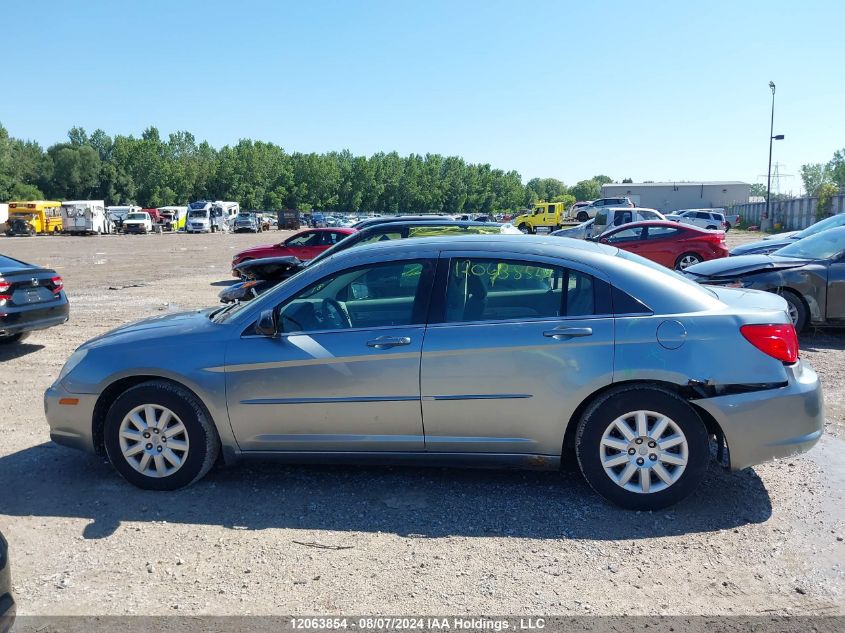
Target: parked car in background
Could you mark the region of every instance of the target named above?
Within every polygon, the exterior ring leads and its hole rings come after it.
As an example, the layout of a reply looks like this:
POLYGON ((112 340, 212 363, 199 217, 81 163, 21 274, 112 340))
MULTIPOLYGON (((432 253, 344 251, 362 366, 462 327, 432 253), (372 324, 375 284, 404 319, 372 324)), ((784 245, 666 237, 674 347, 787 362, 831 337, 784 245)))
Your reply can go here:
POLYGON ((665 220, 664 216, 659 212, 653 209, 633 207, 628 208, 603 208, 598 210, 595 216, 591 231, 591 236, 599 236, 606 232, 607 230, 637 221, 659 220, 661 221, 665 220))
POLYGON ((14 343, 23 340, 29 332, 48 328, 68 321, 69 305, 64 290, 63 279, 54 270, 26 263, 0 254, 0 344, 14 343))
POLYGON ((718 262, 709 262, 688 268, 685 272, 691 279, 704 284, 769 291, 779 294, 786 300, 791 321, 799 332, 809 326, 822 326, 845 325, 845 226, 823 231, 795 242, 767 255, 748 255, 732 257, 718 262))
POLYGON ((372 224, 354 232, 309 261, 302 261, 295 257, 276 257, 243 261, 239 264, 233 267, 233 276, 239 276, 243 281, 227 288, 219 293, 220 300, 224 302, 249 300, 303 269, 350 248, 369 243, 412 238, 437 237, 479 234, 488 235, 521 234, 516 228, 509 224, 504 225, 471 221, 467 222, 434 219, 376 224, 372 224))
POLYGON ((569 237, 575 239, 587 239, 592 236, 592 231, 595 221, 595 217, 573 227, 564 228, 553 232, 550 234, 559 237, 569 237))
POLYGON ((633 222, 601 234, 595 239, 604 244, 608 244, 636 254, 667 267, 682 270, 699 262, 728 257, 724 232, 716 232, 666 221, 646 221, 644 222, 633 222))
POLYGON ((111 206, 106 207, 106 212, 109 219, 112 222, 116 232, 123 232, 123 224, 129 213, 139 212, 141 211, 141 207, 133 205, 111 206))
POLYGON ((667 220, 674 221, 699 227, 712 230, 729 230, 730 226, 725 217, 723 209, 691 209, 687 210, 681 210, 674 213, 665 215, 667 220))
POLYGON ((336 228, 308 229, 298 232, 277 244, 265 245, 253 247, 237 253, 232 260, 233 276, 240 277, 233 271, 237 265, 246 260, 270 257, 280 257, 291 256, 303 261, 311 260, 355 231, 354 229, 340 227, 336 228))
POLYGON ((578 218, 584 216, 579 216, 579 213, 584 207, 589 206, 592 201, 578 201, 573 203, 569 210, 570 217, 574 218, 580 222, 587 221, 578 219, 578 218))
POLYGON ((250 456, 314 462, 379 461, 558 469, 564 460, 576 461, 591 487, 612 502, 634 510, 657 510, 687 497, 705 476, 713 447, 733 470, 808 450, 819 440, 824 424, 821 388, 813 369, 801 359, 784 300, 772 294, 703 287, 628 252, 588 242, 518 235, 476 235, 418 240, 391 240, 348 250, 320 262, 248 303, 152 318, 98 336, 77 348, 45 394, 45 412, 54 442, 106 456, 123 478, 142 489, 173 490, 200 480, 219 459, 228 463, 250 456))
POLYGON ((611 207, 635 207, 634 203, 627 197, 616 197, 612 198, 603 198, 593 201, 586 205, 581 207, 577 212, 575 217, 577 221, 582 222, 595 217, 598 211, 604 208, 611 207))
POLYGON ((153 221, 149 214, 145 211, 128 213, 123 223, 123 231, 128 234, 132 233, 137 234, 142 234, 151 233, 153 229, 153 221))
POLYGON ((360 220, 353 224, 351 228, 358 230, 376 224, 396 222, 402 222, 420 220, 455 220, 452 216, 437 214, 419 214, 417 215, 394 215, 376 216, 367 218, 360 220))
POLYGON ((233 229, 235 233, 244 232, 252 232, 257 233, 263 230, 262 225, 256 214, 244 211, 241 211, 236 217, 233 223, 233 229))
POLYGON ((779 239, 774 239, 778 236, 771 236, 758 241, 742 244, 733 248, 731 252, 731 256, 772 253, 797 241, 837 227, 845 226, 845 213, 841 213, 820 221, 800 231, 792 232, 779 239))
POLYGON ((2 533, 0 533, 0 633, 5 633, 10 632, 15 621, 16 613, 16 606, 12 591, 9 549, 8 544, 2 533))

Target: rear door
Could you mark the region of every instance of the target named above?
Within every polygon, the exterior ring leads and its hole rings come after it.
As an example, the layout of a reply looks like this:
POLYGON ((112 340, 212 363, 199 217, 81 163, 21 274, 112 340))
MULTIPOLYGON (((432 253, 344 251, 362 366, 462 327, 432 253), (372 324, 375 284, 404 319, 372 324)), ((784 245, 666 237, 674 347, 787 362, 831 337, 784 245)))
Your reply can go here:
POLYGON ((609 308, 609 286, 595 280, 592 275, 557 259, 502 253, 457 253, 440 260, 431 316, 423 347, 420 382, 426 446, 428 452, 525 454, 560 455, 564 428, 575 408, 600 380, 610 381, 613 359, 614 325, 609 308))
POLYGON ((680 253, 678 239, 686 229, 661 226, 647 226, 644 234, 645 240, 637 252, 647 258, 670 268, 674 268, 675 262, 680 253))

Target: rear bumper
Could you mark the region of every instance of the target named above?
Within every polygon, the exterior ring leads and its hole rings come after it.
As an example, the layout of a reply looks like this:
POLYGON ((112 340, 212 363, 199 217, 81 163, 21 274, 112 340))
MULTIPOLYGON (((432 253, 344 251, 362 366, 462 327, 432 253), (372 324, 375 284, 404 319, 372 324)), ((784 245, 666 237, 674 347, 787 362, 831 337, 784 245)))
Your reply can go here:
POLYGON ((34 304, 30 306, 5 308, 0 305, 0 334, 9 335, 49 328, 67 322, 69 314, 69 303, 63 292, 61 301, 45 307, 43 304, 34 304))
POLYGON ((731 469, 738 470, 770 460, 808 451, 820 440, 824 426, 823 399, 821 385, 815 372, 808 363, 801 361, 795 365, 787 368, 788 382, 786 386, 774 389, 697 400, 693 403, 711 414, 720 426, 725 436, 729 452, 731 469))
POLYGON ((88 452, 96 452, 94 443, 92 422, 94 408, 99 396, 95 394, 82 394, 70 393, 63 388, 60 383, 55 383, 44 392, 44 404, 45 414, 50 430, 50 439, 59 444, 88 452), (76 404, 60 404, 61 399, 69 399, 65 402, 76 402, 76 404))

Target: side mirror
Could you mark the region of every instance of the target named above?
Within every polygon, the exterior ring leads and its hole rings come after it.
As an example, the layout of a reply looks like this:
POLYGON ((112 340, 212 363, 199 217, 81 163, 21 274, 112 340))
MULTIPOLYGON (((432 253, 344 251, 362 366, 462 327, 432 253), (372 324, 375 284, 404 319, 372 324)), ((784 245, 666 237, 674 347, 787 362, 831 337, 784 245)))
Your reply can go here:
POLYGON ((268 337, 274 337, 277 333, 277 324, 274 310, 270 309, 261 312, 254 329, 257 334, 268 337))

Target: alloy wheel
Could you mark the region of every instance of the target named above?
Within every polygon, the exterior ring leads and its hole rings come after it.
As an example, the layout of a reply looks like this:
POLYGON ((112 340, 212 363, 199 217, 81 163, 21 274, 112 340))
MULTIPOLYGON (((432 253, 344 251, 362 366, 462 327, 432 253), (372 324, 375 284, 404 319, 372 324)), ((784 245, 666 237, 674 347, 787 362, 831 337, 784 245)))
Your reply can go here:
POLYGON ((599 449, 601 463, 607 476, 620 487, 635 493, 648 494, 664 490, 678 481, 685 469, 689 458, 689 448, 686 436, 677 424, 667 416, 652 411, 638 410, 621 415, 610 423, 602 436, 599 449))
POLYGON ((145 476, 155 478, 167 477, 179 470, 187 459, 189 450, 189 440, 186 428, 178 416, 169 409, 157 404, 144 404, 134 408, 124 416, 119 429, 119 442, 122 455, 135 470, 145 476))
POLYGON ((679 259, 678 266, 679 270, 684 270, 688 267, 699 263, 702 261, 696 255, 690 254, 686 254, 679 259))

